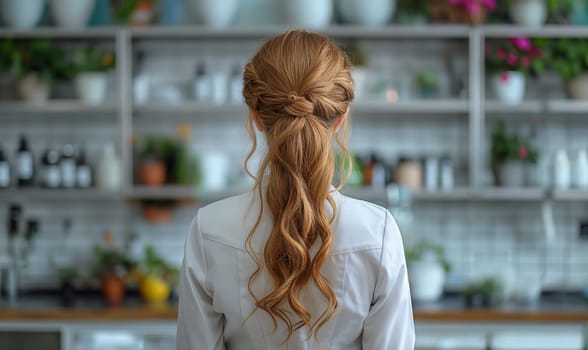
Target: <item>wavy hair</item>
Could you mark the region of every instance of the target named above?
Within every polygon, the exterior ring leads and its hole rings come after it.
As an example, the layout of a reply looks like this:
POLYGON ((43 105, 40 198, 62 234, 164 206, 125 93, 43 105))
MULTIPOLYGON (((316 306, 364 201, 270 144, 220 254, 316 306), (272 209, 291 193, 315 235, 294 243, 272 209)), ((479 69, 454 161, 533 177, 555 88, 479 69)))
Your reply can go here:
POLYGON ((350 174, 351 158, 346 146, 347 118, 340 119, 347 112, 354 95, 350 73, 351 65, 347 55, 325 36, 300 30, 293 30, 276 36, 267 41, 245 66, 243 95, 250 111, 246 127, 254 143, 245 161, 247 173, 255 179, 254 189, 258 194, 261 207, 255 224, 247 236, 246 245, 248 252, 258 265, 249 279, 248 288, 257 308, 263 310, 271 316, 275 333, 278 321, 284 322, 288 331, 286 343, 299 328, 307 327, 317 340, 319 329, 335 315, 338 309, 338 301, 329 281, 321 275, 321 268, 326 261, 333 241, 333 233, 330 225, 336 216, 337 208, 331 195, 336 163, 333 151, 333 140, 340 146, 340 180, 337 189, 341 187, 350 174), (272 213, 273 225, 263 252, 263 262, 256 255, 250 242, 260 223, 265 207, 272 213), (247 170, 247 163, 256 150, 257 142, 254 130, 255 118, 260 125, 267 143, 267 151, 255 176, 247 170), (326 307, 317 318, 300 300, 309 283, 314 283, 326 301, 326 307), (272 277, 274 289, 266 295, 256 296, 252 291, 252 283, 264 266, 272 277), (335 123, 342 122, 336 133, 335 123), (333 210, 329 214, 327 202, 333 210))

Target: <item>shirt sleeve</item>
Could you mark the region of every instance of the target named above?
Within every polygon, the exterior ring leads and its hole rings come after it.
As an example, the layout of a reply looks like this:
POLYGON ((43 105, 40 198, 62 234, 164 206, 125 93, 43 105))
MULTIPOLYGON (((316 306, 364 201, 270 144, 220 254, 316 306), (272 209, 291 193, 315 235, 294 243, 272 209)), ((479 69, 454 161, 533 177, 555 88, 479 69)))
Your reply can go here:
POLYGON ((415 345, 415 335, 413 315, 403 245, 399 230, 391 214, 387 212, 378 280, 377 280, 370 310, 364 324, 362 340, 364 350, 379 350, 384 349, 407 350, 413 350, 415 345))
POLYGON ((195 350, 199 349, 226 350, 223 338, 224 316, 214 310, 213 305, 212 293, 206 287, 207 265, 205 256, 204 245, 199 225, 199 212, 192 223, 186 239, 184 255, 180 279, 177 336, 177 350, 195 350))

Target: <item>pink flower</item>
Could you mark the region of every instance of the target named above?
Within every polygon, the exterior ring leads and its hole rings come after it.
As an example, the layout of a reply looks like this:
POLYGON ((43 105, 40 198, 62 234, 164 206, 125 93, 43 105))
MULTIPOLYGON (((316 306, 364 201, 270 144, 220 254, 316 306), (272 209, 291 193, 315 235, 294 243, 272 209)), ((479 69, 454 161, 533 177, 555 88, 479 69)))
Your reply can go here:
POLYGON ((516 54, 514 53, 510 53, 507 58, 507 64, 510 64, 508 65, 513 66, 517 65, 518 62, 518 58, 516 54))
POLYGON ((500 80, 503 84, 504 83, 508 82, 509 78, 509 73, 507 72, 502 72, 500 75, 500 80))
POLYGON ((481 0, 481 2, 489 11, 493 11, 496 7, 496 0, 481 0))
POLYGON ((520 37, 514 37, 516 38, 511 38, 510 40, 516 47, 522 51, 529 52, 532 48, 532 44, 530 40, 526 38, 520 37))
POLYGON ((531 63, 531 59, 527 56, 525 56, 521 58, 521 64, 524 68, 528 68, 529 67, 531 63))
POLYGON ((518 154, 520 159, 527 159, 529 155, 528 149, 524 146, 520 146, 518 150, 518 154))
POLYGON ((497 56, 501 59, 506 59, 507 55, 507 53, 505 49, 503 48, 499 48, 497 51, 497 56))
POLYGON ((532 49, 531 47, 530 53, 531 57, 536 58, 541 58, 543 57, 543 53, 542 52, 539 48, 533 47, 532 49))

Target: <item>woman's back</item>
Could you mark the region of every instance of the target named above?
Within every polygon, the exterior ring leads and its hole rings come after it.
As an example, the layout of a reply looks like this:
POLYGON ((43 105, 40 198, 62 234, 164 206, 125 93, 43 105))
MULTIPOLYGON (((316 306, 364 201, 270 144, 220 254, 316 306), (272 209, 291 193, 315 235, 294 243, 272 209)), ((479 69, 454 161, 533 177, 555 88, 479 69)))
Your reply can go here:
MULTIPOLYGON (((306 328, 302 328, 288 340, 288 349, 336 349, 413 349, 414 333, 411 307, 401 238, 393 218, 384 208, 362 201, 348 198, 335 191, 332 195, 338 208, 337 215, 332 224, 334 239, 328 258, 321 271, 335 292, 340 305, 337 314, 318 331, 319 345, 306 328)), ((256 196, 252 192, 214 203, 201 209, 192 225, 187 239, 184 266, 188 274, 181 282, 180 315, 178 334, 178 349, 216 349, 240 350, 285 349, 284 341, 288 333, 283 324, 279 322, 274 333, 272 319, 262 311, 253 312, 254 302, 248 290, 248 281, 257 266, 245 248, 246 236, 256 220, 259 207, 256 196)), ((314 312, 315 319, 324 308, 325 298, 311 283, 301 299, 305 306, 314 312)), ((272 224, 272 218, 265 214, 251 243, 254 251, 261 255, 272 224)), ((261 272, 254 282, 252 293, 263 296, 274 287, 267 273, 261 272)))

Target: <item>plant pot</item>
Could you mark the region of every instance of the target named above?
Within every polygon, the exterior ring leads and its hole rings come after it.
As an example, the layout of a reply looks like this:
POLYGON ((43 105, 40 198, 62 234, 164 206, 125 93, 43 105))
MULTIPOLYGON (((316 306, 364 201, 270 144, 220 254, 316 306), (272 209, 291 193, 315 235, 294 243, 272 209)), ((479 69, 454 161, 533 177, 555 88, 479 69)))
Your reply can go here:
POLYGON ((548 12, 547 7, 546 0, 512 0, 509 11, 511 18, 515 24, 526 26, 531 26, 535 27, 544 25, 546 21, 548 12))
POLYGON ((396 7, 396 0, 366 0, 362 1, 352 0, 337 0, 337 7, 340 17, 347 23, 373 27, 383 26, 389 23, 394 14, 396 7))
POLYGON ((232 22, 238 9, 239 1, 237 0, 190 0, 193 8, 200 22, 207 26, 215 28, 223 28, 229 26, 232 22))
POLYGON ((486 8, 482 6, 481 10, 476 14, 471 14, 465 6, 457 6, 451 3, 447 0, 429 0, 429 11, 432 22, 459 24, 480 24, 485 22, 486 18, 486 8))
POLYGON ((495 179, 495 183, 497 186, 510 187, 523 187, 526 185, 527 171, 527 165, 520 161, 509 161, 495 167, 494 171, 495 179))
POLYGON ((166 167, 164 162, 157 160, 149 160, 145 161, 140 165, 139 174, 141 184, 152 187, 156 187, 164 185, 166 182, 166 167))
POLYGON ((566 88, 567 94, 569 98, 577 100, 588 100, 588 73, 583 73, 566 83, 566 88))
POLYGON ((4 23, 11 27, 21 29, 27 29, 35 27, 41 18, 45 4, 45 0, 0 0, 0 13, 4 23))
POLYGON ((412 298, 416 302, 431 302, 439 300, 442 295, 445 283, 446 274, 440 262, 434 260, 430 261, 411 261, 408 265, 408 275, 412 298))
POLYGON ((95 0, 50 0, 51 10, 52 15, 55 22, 59 27, 68 28, 84 28, 88 23, 93 10, 94 10, 95 0))
POLYGON ((124 281, 121 277, 115 276, 107 276, 102 278, 101 282, 102 286, 102 290, 103 296, 107 304, 113 306, 120 305, 124 298, 125 290, 125 286, 124 281))
POLYGON ((60 291, 60 299, 62 306, 69 307, 71 307, 75 305, 76 301, 76 289, 73 283, 69 282, 64 282, 61 284, 60 291))
POLYGON ((163 279, 151 276, 147 276, 142 278, 139 286, 139 290, 143 298, 150 304, 161 304, 166 303, 170 296, 171 289, 168 283, 163 279))
POLYGON ((497 303, 496 298, 490 295, 483 293, 472 293, 464 295, 464 303, 467 308, 489 308, 495 306, 497 303))
POLYGON ((18 80, 17 85, 18 92, 20 96, 25 102, 38 105, 46 103, 49 97, 49 92, 50 88, 48 82, 44 81, 36 74, 28 74, 22 78, 18 80))
POLYGON ((287 0, 283 3, 285 17, 289 25, 314 29, 326 28, 330 23, 333 11, 333 0, 287 0))
POLYGON ((75 77, 75 86, 77 95, 83 103, 90 105, 98 105, 104 102, 107 89, 107 75, 104 73, 81 73, 75 77))
POLYGON ((524 74, 514 71, 507 71, 493 76, 491 80, 494 93, 496 98, 501 102, 508 104, 518 104, 523 100, 525 91, 525 78, 524 74))
POLYGON ((147 222, 159 224, 168 223, 172 221, 174 214, 174 207, 164 207, 153 205, 143 205, 143 217, 147 222))

